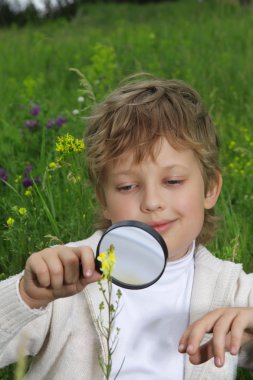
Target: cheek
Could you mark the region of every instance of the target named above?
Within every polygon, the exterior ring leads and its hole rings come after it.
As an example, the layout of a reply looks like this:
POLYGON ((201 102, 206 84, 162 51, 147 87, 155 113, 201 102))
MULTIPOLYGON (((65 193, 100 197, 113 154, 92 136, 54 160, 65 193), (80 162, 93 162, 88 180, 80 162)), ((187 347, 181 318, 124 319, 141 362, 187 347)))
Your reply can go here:
POLYGON ((188 191, 179 195, 176 202, 173 204, 178 206, 178 210, 182 215, 186 215, 189 219, 193 220, 197 218, 202 220, 204 217, 204 191, 200 191, 200 189, 189 189, 188 191))
POLYGON ((122 201, 122 198, 118 199, 116 195, 112 197, 108 196, 106 199, 106 205, 104 209, 104 217, 109 220, 113 223, 118 221, 130 219, 135 219, 136 208, 137 207, 130 202, 126 202, 122 201))

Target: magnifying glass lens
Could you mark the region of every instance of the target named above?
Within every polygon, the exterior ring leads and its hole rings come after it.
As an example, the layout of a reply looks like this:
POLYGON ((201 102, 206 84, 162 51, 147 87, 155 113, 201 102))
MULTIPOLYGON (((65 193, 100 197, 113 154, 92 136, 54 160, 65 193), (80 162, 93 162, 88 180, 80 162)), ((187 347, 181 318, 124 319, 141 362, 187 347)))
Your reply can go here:
POLYGON ((112 243, 115 249, 116 262, 112 274, 112 282, 122 287, 130 289, 139 289, 147 287, 151 285, 159 279, 164 271, 168 255, 166 244, 160 235, 148 225, 134 221, 125 221, 114 224, 105 232, 100 241, 98 247, 97 256, 109 248, 112 243))

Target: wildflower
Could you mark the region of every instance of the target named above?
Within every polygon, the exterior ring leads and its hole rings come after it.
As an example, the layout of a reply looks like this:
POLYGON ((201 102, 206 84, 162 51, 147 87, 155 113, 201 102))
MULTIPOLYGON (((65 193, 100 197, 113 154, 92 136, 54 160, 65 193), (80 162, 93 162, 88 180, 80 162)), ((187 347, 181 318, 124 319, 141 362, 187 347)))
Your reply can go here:
POLYGON ((77 115, 79 114, 79 110, 78 109, 74 109, 72 112, 72 114, 76 116, 77 115))
POLYGON ((26 215, 27 211, 27 209, 25 208, 19 208, 18 210, 19 214, 23 216, 24 215, 26 215))
POLYGON ((39 115, 41 108, 40 106, 36 104, 37 105, 34 105, 30 112, 31 114, 31 115, 35 116, 39 115))
POLYGON ((77 100, 79 103, 83 103, 85 101, 85 97, 81 96, 79 96, 77 100))
POLYGON ((55 121, 55 125, 58 127, 60 127, 64 124, 65 124, 67 120, 66 119, 66 118, 62 116, 58 116, 55 121))
MULTIPOLYGON (((100 303, 99 308, 100 312, 98 317, 96 320, 96 324, 98 329, 102 334, 105 338, 107 342, 107 353, 105 361, 101 354, 99 357, 99 363, 102 370, 107 380, 110 378, 111 371, 112 367, 112 357, 118 343, 120 330, 119 327, 115 326, 116 332, 112 336, 112 328, 115 323, 115 320, 119 312, 120 304, 120 299, 122 294, 120 290, 116 292, 116 299, 114 303, 112 303, 113 298, 112 295, 113 288, 112 287, 112 273, 114 266, 116 262, 114 245, 110 245, 110 248, 105 252, 100 253, 97 259, 101 262, 101 270, 103 274, 102 278, 106 282, 99 281, 99 291, 101 291, 104 300, 100 303), (103 318, 104 315, 104 311, 106 311, 108 320, 106 326, 103 318)), ((124 358, 118 372, 119 373, 124 362, 124 358)))
POLYGON ((50 129, 54 127, 55 123, 54 119, 51 119, 47 122, 46 127, 48 129, 50 129))
POLYGON ((71 135, 69 134, 64 135, 66 136, 58 136, 55 149, 56 149, 57 152, 62 153, 72 153, 70 152, 78 153, 82 152, 85 148, 84 141, 80 139, 75 138, 71 135))
POLYGON ((24 171, 24 175, 26 176, 31 172, 33 168, 32 165, 29 165, 25 167, 24 171))
POLYGON ((25 121, 24 127, 30 130, 34 130, 38 128, 39 126, 39 124, 37 120, 32 120, 34 119, 25 121))
POLYGON ((0 181, 2 181, 6 182, 8 180, 8 176, 7 172, 4 168, 0 168, 0 181))
POLYGON ((19 183, 21 180, 22 176, 21 175, 17 175, 16 180, 15 178, 15 183, 19 183))
POLYGON ((22 183, 25 188, 29 188, 29 187, 33 186, 33 180, 27 177, 23 179, 22 183))
POLYGON ((25 192, 25 196, 27 197, 31 197, 32 195, 31 189, 33 188, 29 187, 25 192))
POLYGON ((101 270, 103 274, 103 278, 106 279, 112 278, 111 277, 111 276, 114 266, 116 262, 115 251, 115 249, 113 245, 110 245, 110 248, 105 252, 100 253, 100 254, 97 259, 97 260, 101 262, 101 270))
POLYGON ((15 220, 13 218, 9 217, 6 222, 9 227, 10 227, 14 224, 15 220))
POLYGON ((54 162, 50 162, 48 166, 51 170, 52 169, 56 168, 57 164, 54 162))

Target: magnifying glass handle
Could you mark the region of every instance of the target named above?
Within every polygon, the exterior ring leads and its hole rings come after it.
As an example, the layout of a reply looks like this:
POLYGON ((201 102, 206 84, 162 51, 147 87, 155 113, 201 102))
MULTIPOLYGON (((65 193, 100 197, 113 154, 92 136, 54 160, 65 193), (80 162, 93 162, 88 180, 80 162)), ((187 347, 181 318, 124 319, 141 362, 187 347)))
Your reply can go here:
POLYGON ((102 274, 101 266, 101 262, 96 259, 98 258, 95 258, 95 269, 98 273, 102 274))

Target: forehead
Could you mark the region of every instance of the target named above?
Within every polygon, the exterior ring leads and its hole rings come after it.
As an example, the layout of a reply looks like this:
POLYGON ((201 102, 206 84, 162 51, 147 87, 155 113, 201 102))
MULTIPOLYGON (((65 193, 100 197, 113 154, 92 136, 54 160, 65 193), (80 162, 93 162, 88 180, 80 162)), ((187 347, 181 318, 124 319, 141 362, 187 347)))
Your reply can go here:
POLYGON ((154 150, 150 152, 146 151, 142 158, 138 160, 134 149, 131 149, 124 153, 107 166, 107 174, 115 175, 120 174, 129 173, 132 169, 141 168, 152 163, 161 169, 176 169, 185 170, 194 168, 199 167, 199 164, 195 154, 191 149, 177 149, 172 146, 165 138, 161 142, 157 143, 154 150))

